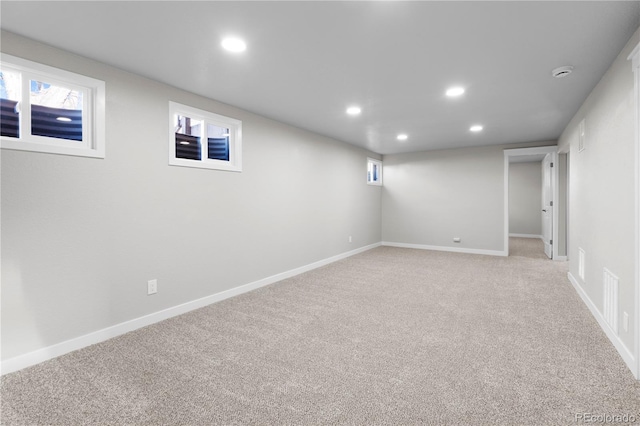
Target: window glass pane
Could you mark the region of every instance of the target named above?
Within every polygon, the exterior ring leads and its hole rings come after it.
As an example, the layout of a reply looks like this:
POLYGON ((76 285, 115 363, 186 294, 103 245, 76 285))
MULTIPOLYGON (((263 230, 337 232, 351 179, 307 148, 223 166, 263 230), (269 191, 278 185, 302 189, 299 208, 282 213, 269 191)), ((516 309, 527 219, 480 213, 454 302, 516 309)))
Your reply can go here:
POLYGON ((4 70, 0 70, 0 132, 2 136, 15 137, 20 137, 19 126, 19 108, 18 101, 20 100, 21 78, 20 73, 4 70))
POLYGON ((170 123, 169 140, 169 165, 242 172, 242 121, 169 101, 169 118, 170 123))
POLYGON ((210 124, 207 125, 208 149, 208 158, 218 160, 229 161, 229 141, 230 129, 221 127, 210 124))
POLYGON ((71 140, 82 141, 82 116, 83 92, 35 80, 30 80, 31 119, 32 129, 31 133, 34 135, 71 140))
POLYGON ((176 153, 176 158, 179 158, 195 160, 201 160, 201 148, 200 141, 202 125, 200 121, 192 119, 190 117, 179 115, 175 115, 174 118, 175 139, 176 153))
POLYGON ((368 159, 367 164, 367 184, 382 186, 382 162, 378 160, 368 159))
POLYGON ((376 182, 378 179, 378 167, 375 163, 369 162, 368 167, 368 181, 371 182, 376 182))

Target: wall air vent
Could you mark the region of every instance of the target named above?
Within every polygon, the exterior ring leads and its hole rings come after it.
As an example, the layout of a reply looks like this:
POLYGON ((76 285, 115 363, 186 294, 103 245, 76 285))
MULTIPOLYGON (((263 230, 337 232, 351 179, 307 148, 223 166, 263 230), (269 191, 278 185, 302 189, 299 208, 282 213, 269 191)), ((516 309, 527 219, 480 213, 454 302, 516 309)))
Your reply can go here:
POLYGON ((603 277, 604 296, 603 311, 603 315, 606 321, 614 332, 618 334, 618 295, 619 279, 606 268, 604 268, 603 277))
POLYGON ((586 134, 585 129, 585 119, 582 119, 579 124, 578 129, 578 152, 582 152, 585 148, 585 138, 586 134))

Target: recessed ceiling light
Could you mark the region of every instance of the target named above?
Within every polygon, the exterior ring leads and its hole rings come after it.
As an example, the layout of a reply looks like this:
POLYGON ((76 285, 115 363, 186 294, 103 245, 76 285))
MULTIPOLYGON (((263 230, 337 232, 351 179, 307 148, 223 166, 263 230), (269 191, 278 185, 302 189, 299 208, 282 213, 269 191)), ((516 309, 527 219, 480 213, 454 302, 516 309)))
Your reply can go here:
POLYGON ((359 115, 361 112, 361 108, 356 106, 352 106, 348 108, 347 108, 346 112, 350 115, 359 115))
POLYGON ((238 38, 231 37, 223 39, 221 44, 223 48, 229 51, 234 52, 242 52, 246 50, 246 43, 242 40, 238 38))
POLYGON ((404 141, 408 139, 408 135, 406 134, 398 134, 397 136, 397 140, 404 141))
POLYGON ((462 87, 456 86, 457 87, 453 87, 449 88, 446 92, 446 95, 449 97, 456 97, 462 95, 465 91, 466 90, 462 87))
POLYGON ((472 125, 469 130, 473 132, 479 132, 483 130, 483 126, 479 125, 472 125))
POLYGON ((66 122, 70 122, 73 120, 70 118, 61 116, 56 118, 57 121, 66 122))

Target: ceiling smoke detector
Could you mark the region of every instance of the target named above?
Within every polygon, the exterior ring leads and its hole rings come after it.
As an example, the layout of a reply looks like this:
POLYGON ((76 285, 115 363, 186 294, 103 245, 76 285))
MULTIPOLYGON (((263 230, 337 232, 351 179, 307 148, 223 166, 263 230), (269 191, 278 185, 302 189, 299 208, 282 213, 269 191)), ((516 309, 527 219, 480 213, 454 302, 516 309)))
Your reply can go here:
POLYGON ((571 66, 565 66, 554 69, 552 72, 552 76, 556 78, 560 78, 564 77, 568 75, 573 71, 573 67, 571 66))

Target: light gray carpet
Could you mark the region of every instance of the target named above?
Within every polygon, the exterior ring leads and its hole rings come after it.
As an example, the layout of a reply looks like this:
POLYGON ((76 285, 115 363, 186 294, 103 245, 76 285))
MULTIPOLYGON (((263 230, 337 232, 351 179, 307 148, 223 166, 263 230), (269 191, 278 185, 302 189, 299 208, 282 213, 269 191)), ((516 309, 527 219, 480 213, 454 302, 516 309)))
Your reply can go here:
POLYGON ((322 424, 397 425, 429 424, 470 425, 508 425, 575 424, 575 413, 640 415, 640 387, 566 279, 566 264, 514 255, 507 258, 381 247, 319 269, 137 331, 2 378, 2 424, 55 425, 98 424, 182 425, 237 424, 318 425, 322 424))
POLYGON ((527 238, 511 237, 509 240, 509 256, 515 256, 528 257, 534 259, 543 259, 550 260, 544 253, 544 245, 543 241, 539 239, 527 238))

